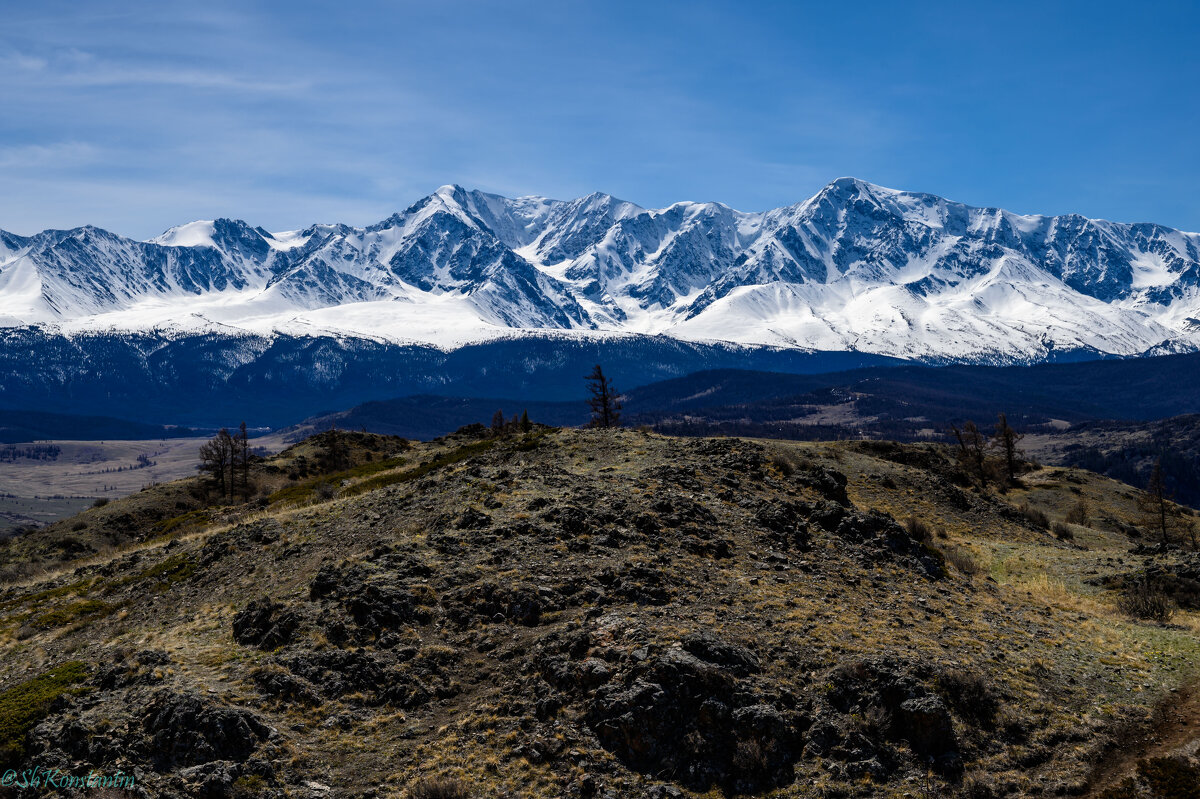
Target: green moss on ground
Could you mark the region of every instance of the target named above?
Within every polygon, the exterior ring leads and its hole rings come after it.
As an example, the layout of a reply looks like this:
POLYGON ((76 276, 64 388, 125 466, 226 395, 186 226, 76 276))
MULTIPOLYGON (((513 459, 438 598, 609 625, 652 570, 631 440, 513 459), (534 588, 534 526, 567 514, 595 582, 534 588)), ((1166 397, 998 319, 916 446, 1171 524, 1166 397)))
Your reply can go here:
POLYGON ((88 668, 82 661, 71 661, 62 664, 38 676, 12 687, 0 694, 0 763, 5 767, 20 760, 24 753, 24 742, 27 732, 46 716, 54 700, 68 694, 78 694, 87 690, 79 685, 88 678, 88 668))

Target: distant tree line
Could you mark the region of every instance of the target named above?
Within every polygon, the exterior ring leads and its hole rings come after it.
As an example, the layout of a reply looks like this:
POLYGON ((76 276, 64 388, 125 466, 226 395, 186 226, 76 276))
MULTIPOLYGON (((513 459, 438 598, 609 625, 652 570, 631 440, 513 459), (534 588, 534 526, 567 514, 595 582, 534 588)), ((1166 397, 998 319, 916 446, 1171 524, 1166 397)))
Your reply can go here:
MULTIPOLYGON (((619 393, 610 379, 604 373, 601 365, 597 364, 585 378, 589 396, 587 401, 591 416, 588 428, 609 429, 620 427, 622 405, 619 393)), ((502 408, 493 414, 488 430, 493 436, 500 437, 517 433, 529 433, 534 426, 526 411, 508 418, 502 408)))
POLYGON ((0 447, 0 462, 14 462, 21 459, 36 460, 56 460, 61 453, 61 448, 57 445, 44 445, 33 444, 20 446, 12 445, 0 447))
POLYGON ((1064 461, 1072 466, 1096 472, 1133 485, 1144 486, 1149 482, 1156 464, 1160 466, 1164 484, 1176 501, 1200 509, 1200 417, 1162 420, 1153 425, 1145 436, 1124 434, 1118 443, 1103 450, 1095 446, 1072 446, 1063 451, 1064 461))
POLYGON ((503 410, 499 409, 493 415, 489 429, 493 436, 500 437, 517 433, 527 433, 531 431, 533 426, 526 410, 518 417, 515 413, 510 419, 506 419, 503 410))

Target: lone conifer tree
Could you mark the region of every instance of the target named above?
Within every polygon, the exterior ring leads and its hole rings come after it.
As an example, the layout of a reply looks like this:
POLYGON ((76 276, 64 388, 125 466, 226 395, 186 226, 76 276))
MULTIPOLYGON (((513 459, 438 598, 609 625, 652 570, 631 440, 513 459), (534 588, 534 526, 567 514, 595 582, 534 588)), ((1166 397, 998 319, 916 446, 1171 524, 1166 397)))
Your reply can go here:
POLYGON ((604 429, 618 427, 620 423, 620 411, 622 406, 619 400, 618 395, 610 380, 604 374, 601 367, 598 363, 586 378, 591 396, 588 402, 592 414, 592 418, 589 426, 604 429))
POLYGON ((520 430, 524 433, 529 433, 532 428, 532 423, 529 418, 527 410, 523 410, 520 420, 520 430))
POLYGON ((248 439, 248 431, 245 421, 241 421, 238 432, 233 438, 235 461, 241 490, 243 497, 248 497, 250 493, 249 467, 250 461, 250 453, 248 439))

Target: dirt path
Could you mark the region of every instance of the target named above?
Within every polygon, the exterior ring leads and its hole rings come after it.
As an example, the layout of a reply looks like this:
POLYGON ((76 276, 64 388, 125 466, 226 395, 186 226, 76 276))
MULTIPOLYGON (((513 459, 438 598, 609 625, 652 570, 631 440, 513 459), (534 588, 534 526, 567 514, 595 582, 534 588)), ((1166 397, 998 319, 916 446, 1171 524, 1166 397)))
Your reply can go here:
POLYGON ((1195 683, 1172 694, 1161 702, 1155 711, 1155 720, 1147 732, 1133 736, 1097 766, 1090 780, 1089 797, 1093 797, 1132 773, 1138 761, 1145 758, 1163 756, 1180 753, 1194 754, 1200 746, 1200 683, 1195 683))

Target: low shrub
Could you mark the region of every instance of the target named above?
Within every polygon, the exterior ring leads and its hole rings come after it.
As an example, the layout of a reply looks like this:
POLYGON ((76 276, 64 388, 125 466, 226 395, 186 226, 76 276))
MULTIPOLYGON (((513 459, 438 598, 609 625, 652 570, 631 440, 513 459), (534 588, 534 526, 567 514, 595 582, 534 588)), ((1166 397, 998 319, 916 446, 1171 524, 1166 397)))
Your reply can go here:
POLYGON ((951 545, 947 545, 943 547, 943 553, 947 562, 954 567, 957 571, 965 576, 971 576, 977 574, 979 570, 975 561, 970 552, 962 548, 951 545))
POLYGON ((981 726, 991 726, 1000 707, 999 698, 992 688, 989 680, 980 672, 961 669, 953 669, 940 674, 937 682, 941 692, 954 709, 962 716, 981 726))
POLYGON ((88 670, 85 664, 79 661, 71 661, 62 664, 38 676, 12 687, 0 694, 0 767, 14 766, 24 755, 25 734, 46 716, 52 703, 62 695, 82 693, 84 689, 78 685, 88 678, 88 670))
POLYGON ((1026 504, 1022 504, 1019 508, 1026 520, 1034 526, 1041 529, 1048 529, 1050 525, 1049 517, 1043 512, 1026 504))
POLYGON ((1074 534, 1068 525, 1061 522, 1054 522, 1052 526, 1052 532, 1058 540, 1070 541, 1074 539, 1074 534))
POLYGON ((235 799, 253 799, 262 795, 267 792, 268 786, 266 782, 261 776, 255 775, 244 775, 235 780, 232 785, 232 797, 235 799))
POLYGON ((963 782, 960 795, 965 799, 996 799, 1000 794, 991 779, 983 775, 979 776, 969 776, 963 782))
POLYGON ((1090 508, 1085 498, 1080 498, 1072 507, 1068 512, 1064 520, 1068 523, 1083 526, 1088 526, 1090 522, 1090 508))
MULTIPOLYGON (((345 481, 371 476, 404 465, 406 458, 397 456, 376 461, 372 460, 354 467, 311 479, 281 488, 268 497, 268 504, 282 503, 293 504, 301 504, 313 501, 327 501, 337 494, 337 486, 345 481)), ((289 478, 295 481, 301 477, 300 472, 289 472, 289 478)), ((381 475, 388 478, 393 475, 381 475)))
POLYGON ((489 439, 462 446, 408 470, 398 473, 380 474, 346 488, 342 491, 343 496, 353 496, 387 487, 396 484, 414 481, 439 469, 492 449, 497 443, 497 439, 489 439))
POLYGON ((924 521, 913 516, 909 516, 904 522, 904 526, 909 535, 915 540, 920 541, 928 541, 932 540, 933 534, 931 528, 924 521))
POLYGON ((1167 757, 1142 758, 1137 763, 1135 776, 1127 777, 1096 795, 1098 799, 1175 799, 1200 799, 1200 769, 1183 757, 1167 757))
POLYGON ((439 779, 421 779, 408 789, 408 799, 471 799, 471 795, 465 783, 458 780, 441 778, 439 779))
POLYGON ((212 520, 207 510, 193 510, 186 513, 157 522, 154 526, 154 532, 158 535, 165 535, 187 525, 206 525, 212 520))
POLYGON ((1155 797, 1168 797, 1172 799, 1200 799, 1200 769, 1180 757, 1154 757, 1139 761, 1137 765, 1137 775, 1147 786, 1155 797))
POLYGON ((1175 602, 1157 581, 1144 577, 1134 581, 1125 587, 1117 602, 1118 610, 1134 618, 1165 623, 1171 619, 1176 608, 1175 602))
POLYGON ((119 609, 119 605, 107 603, 99 600, 82 600, 50 611, 39 616, 32 622, 32 626, 44 629, 66 626, 73 623, 103 618, 119 609))
POLYGON ((153 590, 161 593, 177 583, 184 581, 191 577, 197 570, 197 563, 185 554, 181 553, 167 557, 162 561, 139 572, 113 581, 109 585, 109 590, 113 590, 135 583, 143 581, 153 581, 153 590))

